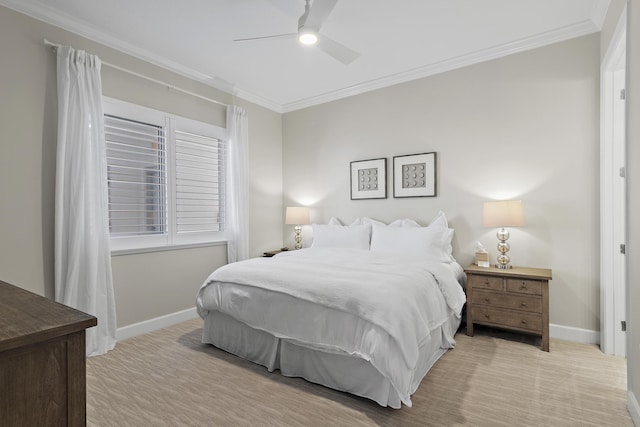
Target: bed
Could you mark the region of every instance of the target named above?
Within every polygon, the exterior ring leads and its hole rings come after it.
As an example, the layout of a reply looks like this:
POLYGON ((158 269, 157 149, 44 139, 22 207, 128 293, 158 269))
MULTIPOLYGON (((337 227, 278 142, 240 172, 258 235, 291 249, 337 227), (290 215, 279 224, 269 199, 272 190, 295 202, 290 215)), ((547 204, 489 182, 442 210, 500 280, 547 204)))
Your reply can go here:
MULTIPOLYGON (((335 235, 323 243, 326 232, 314 228, 314 245, 310 248, 285 252, 270 258, 256 258, 226 265, 213 272, 200 289, 196 301, 198 313, 204 320, 202 341, 264 366, 270 371, 280 370, 283 375, 297 377, 335 389, 371 399, 381 405, 396 408, 412 405, 411 397, 428 371, 443 354, 455 345, 454 335, 458 327, 465 298, 462 286, 464 275, 462 268, 445 250, 437 256, 428 256, 411 245, 411 239, 424 241, 426 226, 407 231, 408 227, 391 227, 364 223, 366 245, 355 247, 337 247, 335 235), (387 232, 403 238, 403 247, 410 246, 412 251, 392 252, 388 242, 378 239, 387 232)), ((353 224, 338 230, 354 235, 363 230, 353 224)), ((328 226, 331 234, 336 232, 336 226, 328 226)))

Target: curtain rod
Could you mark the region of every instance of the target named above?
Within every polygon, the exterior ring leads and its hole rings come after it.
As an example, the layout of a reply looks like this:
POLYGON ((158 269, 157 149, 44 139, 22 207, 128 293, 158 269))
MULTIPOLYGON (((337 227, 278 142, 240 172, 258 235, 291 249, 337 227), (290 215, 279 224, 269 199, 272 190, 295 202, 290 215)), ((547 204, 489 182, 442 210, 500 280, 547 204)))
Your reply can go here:
MULTIPOLYGON (((101 60, 102 64, 109 67, 129 74, 146 80, 166 87, 171 90, 173 90, 198 98, 221 106, 228 107, 229 105, 221 102, 198 94, 171 84, 139 73, 101 60)), ((45 38, 44 40, 44 44, 53 48, 57 49, 63 45, 51 42, 45 38)))

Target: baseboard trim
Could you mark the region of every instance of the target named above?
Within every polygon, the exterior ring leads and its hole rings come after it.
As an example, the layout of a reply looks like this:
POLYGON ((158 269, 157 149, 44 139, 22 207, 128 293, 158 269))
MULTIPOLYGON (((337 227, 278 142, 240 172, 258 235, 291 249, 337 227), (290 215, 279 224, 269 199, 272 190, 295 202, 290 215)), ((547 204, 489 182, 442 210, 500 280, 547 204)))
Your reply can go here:
POLYGON ((195 306, 188 309, 166 315, 118 328, 116 332, 116 337, 118 341, 124 340, 130 338, 141 335, 179 323, 197 318, 198 316, 195 306))
MULTIPOLYGON (((122 327, 117 329, 116 336, 118 341, 141 335, 179 323, 185 321, 194 319, 198 317, 196 309, 197 308, 193 307, 188 309, 155 318, 122 327)), ((599 332, 595 331, 553 324, 549 324, 550 338, 568 341, 589 344, 599 344, 599 332)))
POLYGON ((627 407, 635 425, 640 427, 640 405, 637 400, 635 395, 632 391, 628 391, 628 402, 627 407))
POLYGON ((588 344, 600 344, 600 333, 596 331, 572 327, 553 324, 549 324, 549 332, 550 338, 566 341, 588 344))

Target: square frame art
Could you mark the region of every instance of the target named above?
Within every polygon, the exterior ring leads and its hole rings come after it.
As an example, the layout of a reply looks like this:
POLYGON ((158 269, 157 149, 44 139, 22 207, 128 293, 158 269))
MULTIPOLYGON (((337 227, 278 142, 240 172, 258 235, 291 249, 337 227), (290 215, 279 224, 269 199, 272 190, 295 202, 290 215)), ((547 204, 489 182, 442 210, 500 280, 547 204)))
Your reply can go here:
POLYGON ((436 152, 397 156, 393 157, 394 198, 419 197, 432 197, 436 196, 436 152))
POLYGON ((385 199, 387 196, 386 169, 387 159, 384 158, 366 160, 354 161, 350 163, 351 176, 350 180, 351 192, 351 200, 374 199, 385 199))

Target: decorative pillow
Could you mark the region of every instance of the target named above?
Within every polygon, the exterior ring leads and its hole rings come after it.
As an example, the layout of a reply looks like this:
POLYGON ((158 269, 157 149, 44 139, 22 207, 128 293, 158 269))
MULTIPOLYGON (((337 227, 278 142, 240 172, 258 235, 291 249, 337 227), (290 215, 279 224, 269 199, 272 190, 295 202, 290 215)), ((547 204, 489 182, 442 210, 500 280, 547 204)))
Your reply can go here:
POLYGON ((354 225, 348 226, 312 224, 313 236, 312 248, 352 248, 369 250, 370 245, 371 225, 354 225))

